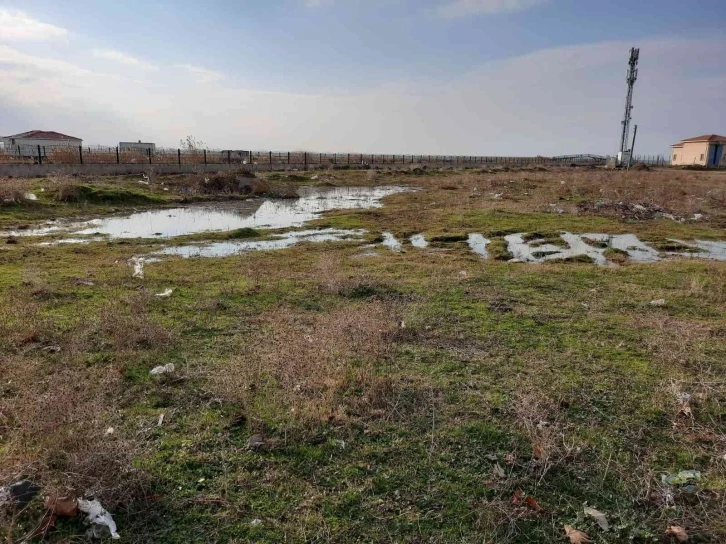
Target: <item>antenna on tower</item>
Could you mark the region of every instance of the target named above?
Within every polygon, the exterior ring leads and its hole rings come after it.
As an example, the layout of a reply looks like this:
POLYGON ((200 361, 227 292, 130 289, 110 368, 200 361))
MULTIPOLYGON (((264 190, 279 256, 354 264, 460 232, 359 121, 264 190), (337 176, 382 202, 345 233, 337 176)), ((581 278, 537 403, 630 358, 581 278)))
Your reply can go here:
POLYGON ((632 103, 634 85, 638 76, 638 71, 637 67, 639 59, 639 48, 631 48, 630 53, 629 68, 626 79, 628 86, 628 90, 626 100, 624 118, 622 122, 622 132, 619 157, 621 163, 624 159, 622 156, 630 152, 629 145, 629 135, 631 119, 631 113, 633 108, 632 103))

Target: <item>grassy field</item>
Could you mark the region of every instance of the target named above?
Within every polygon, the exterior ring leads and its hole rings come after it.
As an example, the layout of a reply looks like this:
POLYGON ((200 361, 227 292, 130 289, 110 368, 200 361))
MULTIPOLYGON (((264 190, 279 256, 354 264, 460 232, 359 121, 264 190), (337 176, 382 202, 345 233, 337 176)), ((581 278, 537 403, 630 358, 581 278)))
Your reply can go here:
MULTIPOLYGON (((10 239, 0 247, 0 486, 27 477, 43 486, 42 495, 95 495, 114 516, 124 542, 465 542, 518 544, 568 542, 565 525, 587 533, 593 543, 678 542, 669 527, 683 527, 692 542, 726 542, 726 262, 680 260, 606 267, 574 262, 538 265, 507 262, 505 234, 524 231, 551 238, 560 232, 633 233, 658 247, 670 238, 724 240, 726 223, 726 173, 670 170, 619 172, 581 168, 530 170, 421 171, 345 171, 265 175, 255 181, 257 194, 289 195, 295 185, 412 185, 423 190, 386 197, 383 209, 330 211, 313 226, 367 229, 370 242, 388 230, 400 238, 424 232, 432 247, 360 257, 360 246, 348 243, 310 244, 219 259, 170 259, 147 265, 144 279, 133 278, 127 259, 162 246, 162 240, 124 240, 40 248, 29 238, 10 239), (464 236, 475 231, 493 239, 487 261, 469 251, 464 236), (701 478, 690 486, 663 483, 663 476, 698 470, 701 478), (171 375, 149 376, 151 367, 174 363, 171 375), (585 507, 604 513, 610 525, 606 532, 585 507), (168 288, 175 290, 168 299, 154 296, 168 288)), ((0 180, 0 230, 24 228, 52 218, 97 216, 145 206, 169 206, 196 200, 243 198, 222 181, 211 189, 191 176, 175 176, 138 184, 138 178, 0 180), (22 200, 25 192, 35 192, 37 201, 22 200)), ((7 543, 20 542, 37 527, 45 512, 41 495, 20 512, 0 509, 0 535, 7 543)), ((80 518, 61 518, 45 537, 51 542, 79 542, 85 530, 80 518)), ((229 236, 222 234, 185 236, 185 241, 229 236)))

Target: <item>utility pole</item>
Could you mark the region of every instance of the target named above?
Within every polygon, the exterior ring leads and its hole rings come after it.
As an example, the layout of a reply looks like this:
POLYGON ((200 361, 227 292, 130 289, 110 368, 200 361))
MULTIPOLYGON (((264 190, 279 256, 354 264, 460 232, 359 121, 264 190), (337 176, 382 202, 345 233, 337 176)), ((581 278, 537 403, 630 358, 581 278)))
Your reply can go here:
POLYGON ((620 158, 623 159, 625 154, 629 152, 629 132, 631 120, 631 115, 633 107, 632 103, 634 86, 638 76, 638 71, 637 67, 639 59, 639 48, 631 48, 630 53, 629 68, 626 79, 628 86, 628 90, 626 100, 624 118, 622 122, 622 131, 620 147, 620 158))

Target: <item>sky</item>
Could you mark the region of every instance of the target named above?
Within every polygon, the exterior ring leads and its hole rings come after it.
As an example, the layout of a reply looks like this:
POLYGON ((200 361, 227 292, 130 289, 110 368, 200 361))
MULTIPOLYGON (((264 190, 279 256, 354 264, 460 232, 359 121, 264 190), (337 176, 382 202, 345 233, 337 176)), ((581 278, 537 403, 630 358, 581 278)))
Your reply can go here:
POLYGON ((726 133, 726 11, 722 0, 279 0, 149 2, 132 0, 122 2, 26 0, 7 4, 0 0, 0 136, 36 129, 57 131, 84 139, 84 144, 116 146, 119 141, 151 141, 165 147, 176 147, 189 134, 212 148, 367 153, 545 156, 582 153, 613 154, 618 151, 626 90, 625 78, 630 47, 642 50, 634 98, 633 123, 639 125, 635 154, 667 154, 671 143, 706 133, 726 133))

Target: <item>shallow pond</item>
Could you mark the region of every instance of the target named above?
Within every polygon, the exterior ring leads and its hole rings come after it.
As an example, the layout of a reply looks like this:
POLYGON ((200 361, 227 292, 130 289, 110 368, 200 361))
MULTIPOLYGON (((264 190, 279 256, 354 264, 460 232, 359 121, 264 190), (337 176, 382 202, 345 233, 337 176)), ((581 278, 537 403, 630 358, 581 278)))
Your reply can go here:
POLYGON ((185 207, 139 211, 126 215, 101 218, 78 222, 59 220, 39 228, 2 233, 6 236, 41 236, 66 232, 70 240, 100 235, 112 238, 166 238, 206 232, 227 231, 244 228, 270 229, 300 227, 306 222, 320 217, 323 212, 336 209, 365 209, 382 207, 381 198, 414 189, 398 186, 382 186, 384 187, 322 188, 299 187, 300 199, 252 199, 243 201, 196 205, 185 207))

